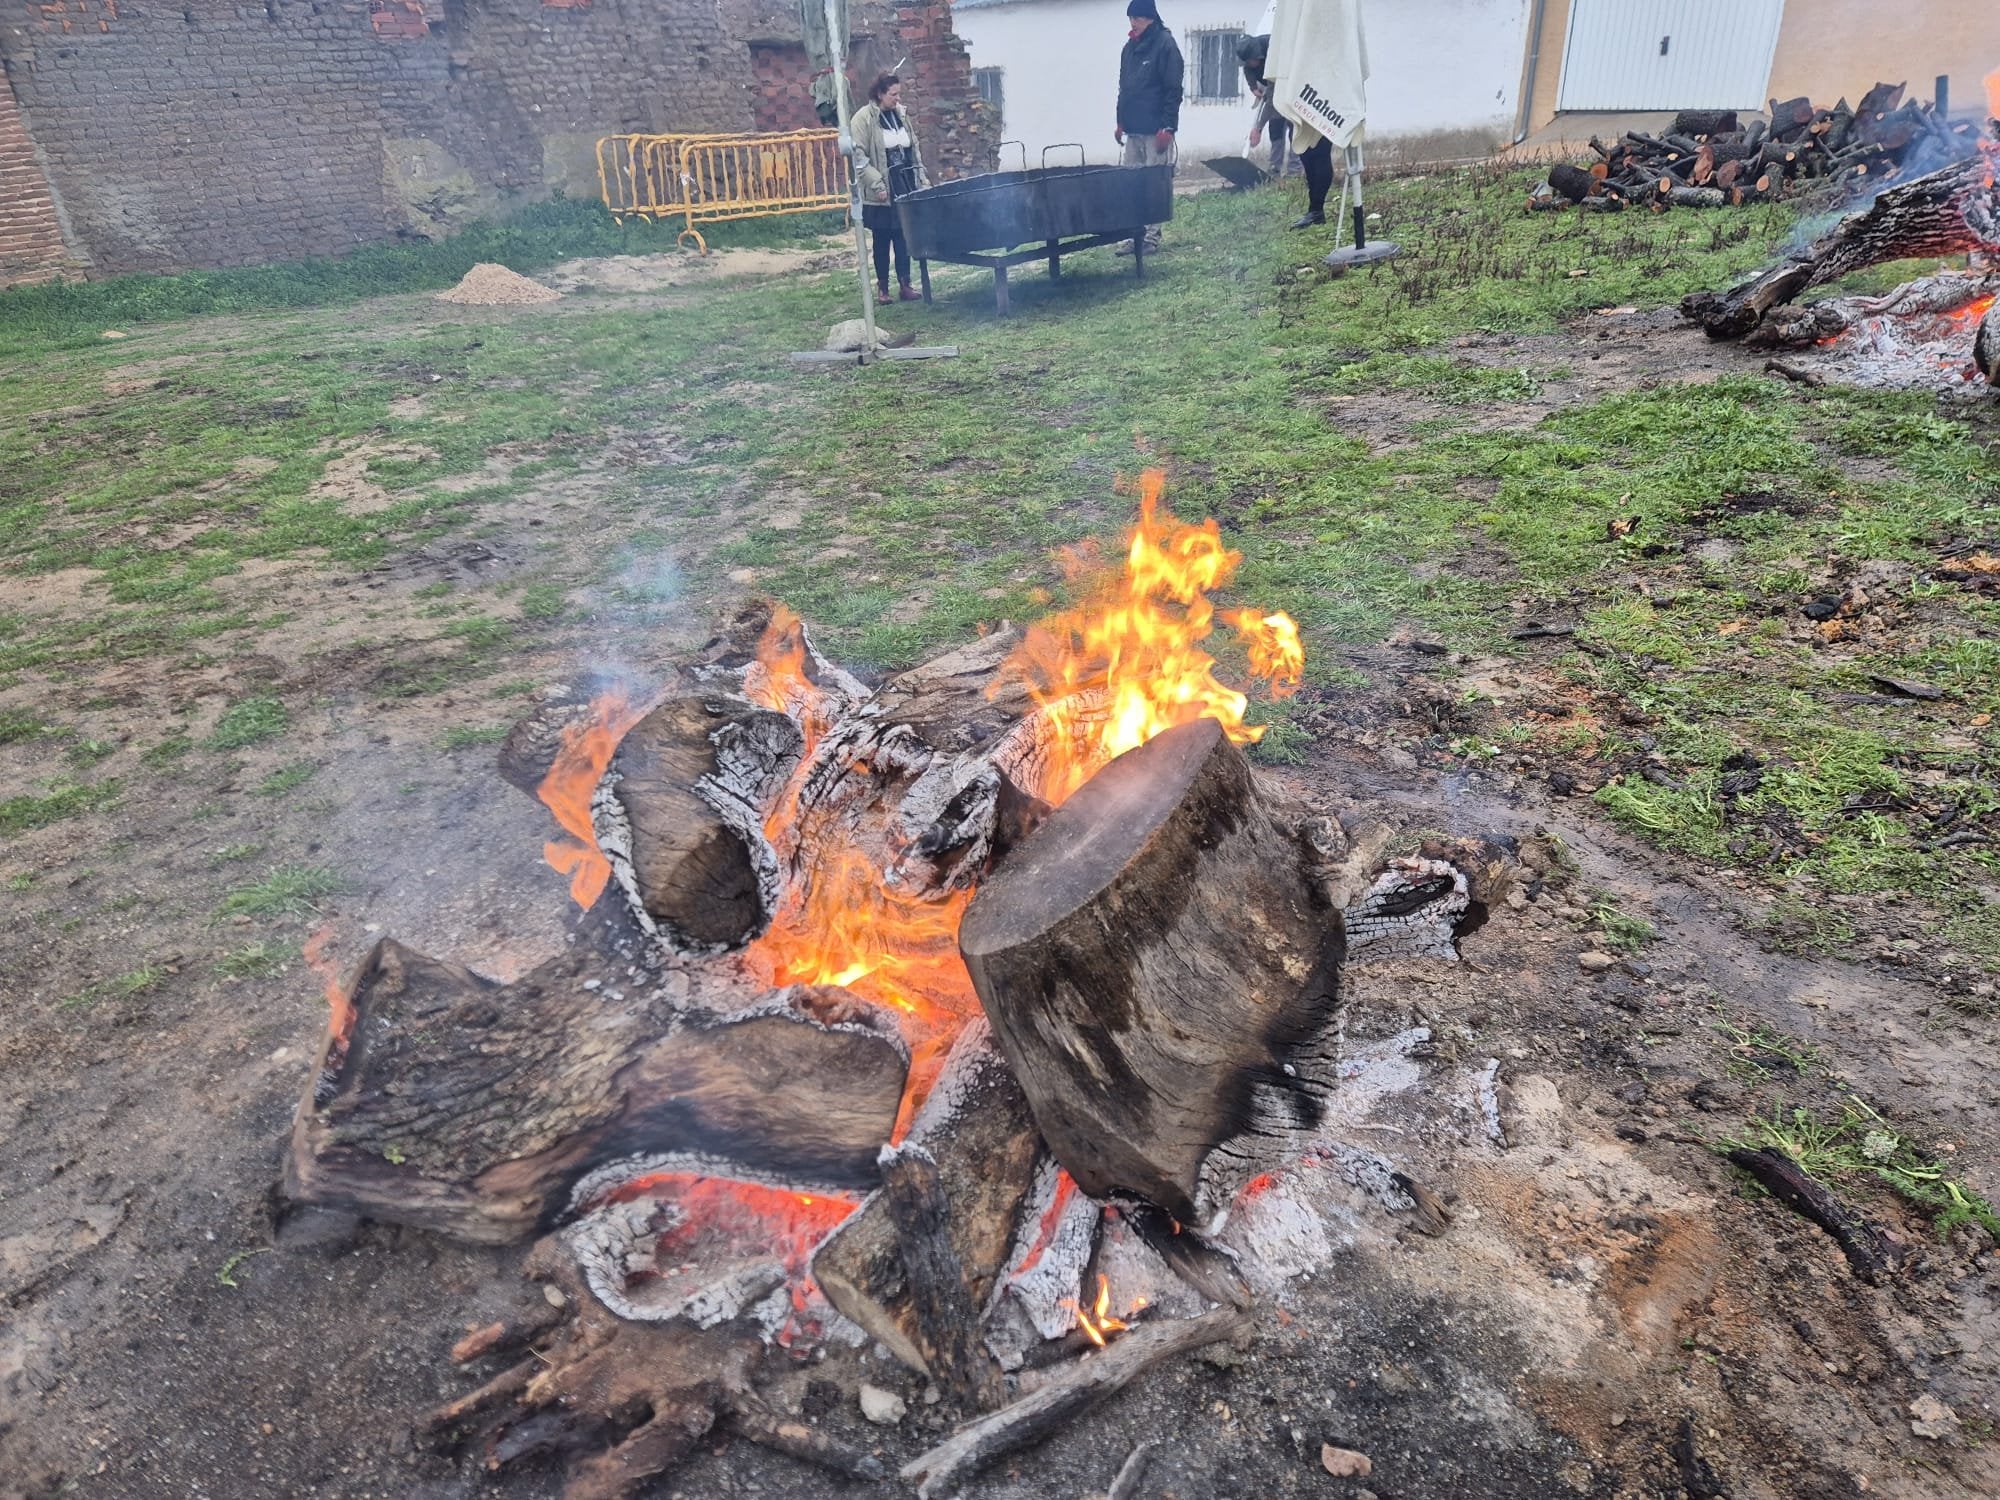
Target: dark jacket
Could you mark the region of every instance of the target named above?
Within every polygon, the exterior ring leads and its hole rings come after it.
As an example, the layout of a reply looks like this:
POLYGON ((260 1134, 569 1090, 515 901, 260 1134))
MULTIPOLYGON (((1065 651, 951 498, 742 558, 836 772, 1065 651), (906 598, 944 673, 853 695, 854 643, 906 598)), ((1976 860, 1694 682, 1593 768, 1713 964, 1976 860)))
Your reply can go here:
POLYGON ((1177 131, 1184 88, 1184 59, 1172 34, 1163 23, 1155 22, 1136 38, 1128 38, 1121 55, 1116 123, 1129 135, 1150 135, 1162 129, 1177 131))

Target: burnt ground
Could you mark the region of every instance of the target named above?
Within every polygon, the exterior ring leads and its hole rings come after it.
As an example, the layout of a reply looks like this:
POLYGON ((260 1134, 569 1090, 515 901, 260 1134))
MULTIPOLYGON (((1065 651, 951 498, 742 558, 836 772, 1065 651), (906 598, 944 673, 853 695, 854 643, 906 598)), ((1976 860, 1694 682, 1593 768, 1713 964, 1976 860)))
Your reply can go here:
MULTIPOLYGON (((1319 803, 1372 810, 1407 827, 1515 837, 1531 855, 1522 895, 1464 940, 1465 964, 1376 964, 1352 975, 1350 1034, 1359 1040, 1426 1023, 1436 1033, 1417 1107, 1383 1149, 1447 1199, 1455 1222, 1436 1239, 1357 1199, 1325 1267, 1263 1307, 1251 1351, 1168 1367, 965 1492, 1046 1500, 1103 1490, 1135 1442, 1158 1442, 1142 1495, 1193 1496, 1982 1496, 2000 1489, 1992 1410, 2000 1379, 2000 1254, 1974 1223, 1936 1233, 1933 1213, 1867 1172, 1839 1176, 1837 1191, 1909 1247, 1906 1270, 1884 1288, 1859 1281, 1830 1237, 1745 1184, 1712 1147, 1800 1109, 1824 1121, 1860 1099, 1940 1173, 1989 1201, 2000 1195, 1992 1026, 1930 892, 1785 884, 1748 854, 1641 836, 1591 793, 1651 766, 1691 786, 1697 757, 1669 735, 1659 698, 1672 674, 1591 613, 1633 582, 1670 595, 1714 540, 1755 551, 1757 534, 1660 515, 1643 495, 1654 558, 1620 550, 1583 592, 1520 531, 1470 528, 1450 553, 1401 556, 1414 590, 1388 591, 1361 623, 1311 636, 1324 676, 1275 738, 1294 759, 1273 771, 1319 803), (1563 608, 1605 656, 1460 630, 1476 602, 1505 625, 1563 608), (1488 1140, 1462 1106, 1467 1067, 1500 1060, 1506 1146, 1488 1140), (1787 952, 1774 907, 1835 908, 1846 924, 1832 951, 1787 952), (1322 1442, 1369 1454, 1367 1480, 1333 1479, 1318 1466, 1322 1442), (1912 1404, 1931 1396, 1957 1417, 1935 1437, 1913 1431, 1912 1404), (1673 1450, 1684 1425, 1719 1488, 1673 1450)), ((933 522, 850 514, 796 456, 777 461, 684 407, 548 473, 515 474, 566 451, 554 427, 473 469, 502 484, 474 529, 414 537, 386 523, 375 553, 308 552, 221 577, 232 608, 265 621, 240 650, 62 659, 22 671, 0 701, 61 719, 67 738, 0 744, 24 777, 102 742, 123 801, 15 831, 6 847, 17 919, 0 939, 10 994, 0 1031, 0 1495, 402 1497, 555 1495, 552 1470, 495 1475, 414 1444, 410 1419, 471 1385, 443 1356, 458 1335, 531 1297, 514 1252, 468 1250, 419 1233, 280 1213, 275 1166, 325 1013, 296 944, 324 921, 344 966, 381 930, 496 974, 518 973, 560 941, 559 883, 537 863, 546 815, 491 774, 490 749, 452 732, 505 724, 530 688, 611 653, 642 677, 697 638, 700 613, 654 583, 656 569, 697 603, 797 582, 773 556, 803 531, 825 555, 819 610, 834 648, 884 664, 966 628, 960 612, 1020 613, 1047 570, 1022 562, 887 624, 873 596, 843 616, 834 596, 869 584, 868 530, 933 522), (697 519, 658 553, 605 556, 607 537, 656 523, 617 483, 645 466, 682 475, 697 519), (248 876, 322 866, 345 878, 290 912, 225 910, 248 876), (287 706, 285 734, 215 750, 228 709, 268 697, 287 706), (568 617, 522 608, 522 588, 553 578, 579 596, 568 617), (185 729, 184 771, 147 778, 143 755, 185 729), (518 630, 497 648, 459 621, 518 630)), ((1485 375, 1440 394, 1421 364, 1313 368, 1298 403, 1372 464, 1475 436, 1535 435, 1608 402, 1746 379, 1759 365, 1642 311, 1537 332, 1442 335, 1424 356, 1485 375)), ((368 441, 448 441, 454 403, 502 402, 528 375, 436 358, 467 329, 400 300, 344 315, 186 325, 136 341, 227 362, 287 338, 390 373, 362 393, 437 418, 425 434, 388 425, 368 441), (380 348, 420 324, 431 345, 396 364, 380 348)), ((900 1461, 949 1425, 900 1371, 838 1351, 774 1365, 773 1401, 900 1461), (893 1431, 862 1422, 852 1392, 861 1378, 904 1392, 912 1413, 893 1431)), ((1883 652, 1880 640, 1806 638, 1795 604, 1872 560, 1917 569, 1922 551, 1816 543, 1798 567, 1723 601, 1803 652, 1883 652)), ((719 1438, 657 1491, 670 1497, 885 1495, 719 1438)), ((1262 482, 1185 436, 1186 510, 1210 500, 1230 534, 1287 542, 1298 518, 1250 498, 1262 482)), ((1026 490, 1042 482, 949 432, 903 436, 919 479, 962 507, 982 472, 1026 490)), ((756 380, 735 398, 754 411, 786 399, 765 340, 687 386, 756 380)), ((9 578, 45 621, 98 586, 84 564, 9 578)), ((1832 399, 1726 388, 1766 433, 1802 410, 1810 442, 1850 412, 1760 405, 1832 399)), ((491 320, 472 336, 542 344, 607 313, 562 305, 542 322, 491 320)), ((1967 735, 1970 687, 1940 706, 1862 707, 1967 735)), ((1881 629, 1968 631, 1924 590, 1881 629)), ((1133 455, 1061 461, 1068 490, 1104 488, 1133 455)), ((1507 478, 1479 462, 1451 479, 1473 505, 1500 505, 1507 478)), ((1061 349, 1028 317, 1020 359, 1062 379, 1061 349)), ((1818 447, 1864 485, 1896 456, 1818 447)), ((1118 524, 1110 507, 1061 518, 1050 540, 1118 524)), ((1168 265, 1163 284, 1179 310, 1210 289, 1168 265)), ((957 335, 995 339, 967 282, 957 335)), ((1784 503, 1825 511, 1825 487, 1794 478, 1784 503)), ((1714 476, 1680 476, 1693 511, 1718 500, 1714 476)), ((367 464, 393 500, 411 456, 367 464)), ((1312 596, 1253 547, 1250 572, 1312 596)), ((184 369, 121 375, 174 395, 184 369)), ((370 516, 384 497, 360 490, 335 500, 370 516)), ((678 297, 645 304, 663 320, 699 304, 678 297)), ((1096 311, 1122 294, 1080 280, 1096 311)))

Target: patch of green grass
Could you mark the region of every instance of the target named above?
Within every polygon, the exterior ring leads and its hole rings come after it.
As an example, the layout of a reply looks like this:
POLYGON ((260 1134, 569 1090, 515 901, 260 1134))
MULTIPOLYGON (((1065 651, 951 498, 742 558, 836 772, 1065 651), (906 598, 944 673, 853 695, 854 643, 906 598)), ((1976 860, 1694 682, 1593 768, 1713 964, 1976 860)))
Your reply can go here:
POLYGON ((256 916, 301 915, 319 910, 317 902, 348 889, 346 880, 335 871, 325 866, 292 865, 277 866, 262 881, 232 887, 217 910, 220 917, 243 915, 256 916))
POLYGON ((253 857, 262 852, 265 847, 262 843, 241 842, 222 847, 212 851, 209 857, 210 866, 218 867, 225 864, 239 862, 253 857))
POLYGON ((506 726, 472 727, 467 726, 455 726, 444 733, 438 740, 438 747, 447 752, 499 743, 507 737, 509 730, 506 726))
POLYGON ((562 617, 569 608, 568 592, 560 585, 545 582, 530 585, 522 590, 519 597, 519 611, 524 619, 551 620, 562 617))
POLYGON ((225 954, 215 965, 216 972, 224 977, 234 979, 253 979, 274 977, 284 971, 297 955, 297 949, 287 944, 259 940, 244 945, 225 954))
POLYGON ((141 763, 151 770, 164 771, 178 764, 194 747, 193 739, 184 734, 175 733, 156 743, 143 752, 140 757, 141 763))
POLYGON ((119 796, 121 783, 115 779, 99 783, 58 785, 43 796, 23 795, 0 802, 0 835, 15 834, 44 827, 61 820, 110 806, 119 796))
POLYGON ((224 712, 207 742, 210 748, 224 750, 243 748, 283 734, 289 728, 289 716, 283 703, 274 697, 254 697, 234 703, 224 712))
POLYGON ((120 747, 116 741, 91 738, 86 738, 73 742, 65 752, 65 758, 72 765, 82 769, 93 765, 115 753, 120 747))
POLYGON ((1776 1148, 1796 1162, 1807 1175, 1825 1181, 1871 1175, 1932 1216, 1934 1230, 1942 1240, 1958 1227, 1977 1227, 2000 1244, 2000 1212, 1956 1178, 1910 1138, 1893 1129, 1887 1120, 1858 1096, 1848 1096, 1837 1116, 1829 1120, 1797 1107, 1751 1120, 1743 1136, 1717 1142, 1717 1150, 1776 1148))
POLYGON ((270 774, 257 788, 258 794, 267 797, 280 796, 299 787, 315 775, 318 768, 315 763, 308 761, 298 761, 289 764, 270 774))
POLYGON ((1779 951, 1794 954, 1817 953, 1837 953, 1850 947, 1859 936, 1855 925, 1840 909, 1827 905, 1824 900, 1810 900, 1797 893, 1788 891, 1778 898, 1757 924, 1779 951))
POLYGON ((55 732, 53 726, 32 712, 22 709, 0 710, 0 745, 29 741, 55 732))
POLYGON ((4 884, 4 889, 12 893, 19 893, 29 890, 35 884, 35 874, 30 871, 19 871, 8 876, 4 884))
POLYGON ((84 1008, 105 999, 118 1000, 129 999, 157 988, 169 975, 164 967, 150 964, 111 979, 94 983, 60 1003, 64 1009, 84 1008))
POLYGON ((1658 932, 1650 922, 1620 910, 1617 898, 1609 893, 1600 893, 1589 903, 1588 912, 1599 928, 1604 946, 1616 952, 1636 954, 1658 938, 1658 932))

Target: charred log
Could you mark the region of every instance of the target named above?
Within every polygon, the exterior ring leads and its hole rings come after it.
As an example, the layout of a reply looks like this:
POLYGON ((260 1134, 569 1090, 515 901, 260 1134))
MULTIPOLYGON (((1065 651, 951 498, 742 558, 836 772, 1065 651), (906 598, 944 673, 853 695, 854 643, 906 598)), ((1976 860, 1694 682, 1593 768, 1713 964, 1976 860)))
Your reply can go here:
POLYGON ((1951 255, 1974 249, 2000 251, 2000 193, 1996 193, 1992 169, 1981 156, 1885 191, 1867 210, 1848 216, 1806 250, 1723 294, 1696 293, 1683 301, 1683 314, 1702 325, 1711 338, 1732 339, 1746 336, 1771 308, 1793 300, 1803 292, 1874 264, 1903 258, 1951 255))
MULTIPOLYGON (((924 1150, 936 1163, 950 1215, 941 1233, 974 1310, 983 1309, 1005 1264, 1021 1207, 1033 1176, 1039 1141, 1025 1097, 996 1050, 983 1021, 967 1026, 912 1125, 904 1146, 924 1150)), ((813 1258, 813 1277, 832 1305, 913 1368, 930 1374, 940 1346, 935 1324, 919 1306, 906 1247, 907 1231, 900 1229, 887 1192, 872 1196, 824 1241, 813 1258)))
POLYGON ((1343 926, 1305 870, 1302 847, 1260 804, 1247 762, 1214 721, 1203 719, 1169 731, 1103 768, 1002 864, 974 898, 960 927, 960 949, 987 1015, 1050 1148, 1091 1196, 1136 1195, 1195 1225, 1223 1206, 1267 1158, 1311 1133, 1334 1081, 1334 1027, 1343 926))
POLYGON ((625 994, 582 945, 506 986, 384 940, 367 956, 351 989, 352 1020, 329 1033, 315 1084, 298 1111, 284 1181, 288 1197, 486 1244, 527 1238, 565 1209, 577 1182, 609 1161, 687 1151, 826 1187, 868 1187, 878 1180, 875 1156, 894 1124, 908 1067, 899 1039, 852 1014, 846 992, 796 989, 773 996, 766 1010, 725 1021, 683 1015, 658 992, 625 994))
POLYGON ((1781 1151, 1768 1147, 1757 1150, 1737 1149, 1728 1153, 1731 1163, 1743 1169, 1787 1207, 1824 1229, 1836 1240, 1856 1274, 1872 1284, 1882 1284, 1892 1277, 1902 1258, 1902 1249, 1878 1227, 1861 1217, 1781 1151))
POLYGON ((1974 344, 1974 362, 1990 386, 2000 387, 2000 302, 1996 302, 1983 317, 1974 344))

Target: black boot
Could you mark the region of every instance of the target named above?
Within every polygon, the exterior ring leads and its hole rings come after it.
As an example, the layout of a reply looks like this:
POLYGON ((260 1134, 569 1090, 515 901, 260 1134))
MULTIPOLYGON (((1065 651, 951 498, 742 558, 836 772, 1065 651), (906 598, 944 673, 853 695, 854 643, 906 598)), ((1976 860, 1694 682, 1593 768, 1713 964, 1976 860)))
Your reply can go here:
POLYGON ((1323 226, 1326 222, 1323 210, 1310 210, 1291 224, 1290 228, 1294 230, 1304 229, 1315 226, 1323 226))

